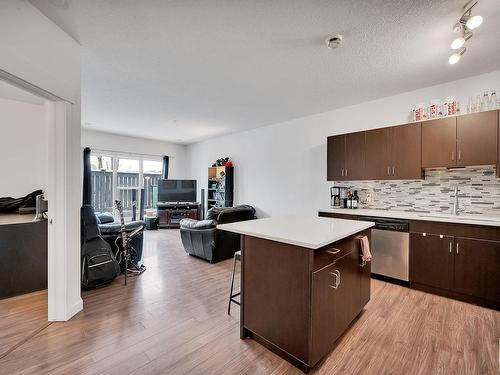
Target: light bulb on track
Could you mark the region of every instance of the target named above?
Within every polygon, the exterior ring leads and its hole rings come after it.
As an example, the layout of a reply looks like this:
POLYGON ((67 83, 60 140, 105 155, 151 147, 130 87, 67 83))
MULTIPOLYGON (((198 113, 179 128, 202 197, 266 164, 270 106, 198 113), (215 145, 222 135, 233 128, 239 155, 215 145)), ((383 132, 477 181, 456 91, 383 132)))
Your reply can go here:
POLYGON ((450 56, 449 59, 449 64, 453 65, 457 63, 461 58, 461 56, 465 53, 466 49, 463 47, 458 51, 450 56))
POLYGON ((475 29, 476 28, 482 24, 483 20, 482 16, 477 15, 469 18, 466 22, 466 27, 471 30, 475 29))
POLYGON ((464 45, 466 40, 465 39, 464 37, 457 37, 451 44, 451 49, 455 50, 459 49, 464 45))

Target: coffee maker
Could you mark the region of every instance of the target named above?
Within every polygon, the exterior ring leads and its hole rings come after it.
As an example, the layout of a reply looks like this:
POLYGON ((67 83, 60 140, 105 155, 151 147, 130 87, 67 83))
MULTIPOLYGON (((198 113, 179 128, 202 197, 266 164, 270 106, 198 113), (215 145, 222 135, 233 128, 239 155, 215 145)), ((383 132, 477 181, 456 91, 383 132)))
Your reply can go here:
POLYGON ((350 187, 344 187, 334 186, 330 188, 331 192, 331 207, 334 208, 347 208, 347 192, 349 188, 350 187))

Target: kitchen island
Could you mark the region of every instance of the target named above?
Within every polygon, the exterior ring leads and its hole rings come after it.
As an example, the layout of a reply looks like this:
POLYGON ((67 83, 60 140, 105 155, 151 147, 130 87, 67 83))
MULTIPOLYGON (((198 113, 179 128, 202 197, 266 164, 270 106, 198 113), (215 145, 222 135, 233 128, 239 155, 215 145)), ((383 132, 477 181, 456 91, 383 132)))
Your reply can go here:
POLYGON ((370 237, 371 227, 375 224, 370 222, 316 217, 275 217, 220 225, 216 228, 241 234, 242 263, 241 286, 240 339, 252 338, 299 368, 306 372, 332 350, 336 341, 345 331, 370 299, 370 263, 362 263, 360 236, 370 237))

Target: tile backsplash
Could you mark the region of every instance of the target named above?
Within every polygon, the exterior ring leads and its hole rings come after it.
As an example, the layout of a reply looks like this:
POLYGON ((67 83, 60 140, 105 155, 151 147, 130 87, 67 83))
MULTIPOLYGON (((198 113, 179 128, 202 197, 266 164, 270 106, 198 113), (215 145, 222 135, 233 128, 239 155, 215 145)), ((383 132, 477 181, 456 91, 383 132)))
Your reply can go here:
POLYGON ((496 169, 493 165, 484 167, 470 167, 458 169, 428 169, 425 173, 425 180, 385 181, 366 181, 336 182, 334 186, 350 186, 357 191, 360 198, 360 207, 364 208, 407 211, 412 212, 429 212, 451 213, 453 205, 453 196, 454 188, 457 184, 460 190, 459 195, 459 207, 463 209, 463 213, 473 214, 500 215, 500 179, 496 179, 496 169))

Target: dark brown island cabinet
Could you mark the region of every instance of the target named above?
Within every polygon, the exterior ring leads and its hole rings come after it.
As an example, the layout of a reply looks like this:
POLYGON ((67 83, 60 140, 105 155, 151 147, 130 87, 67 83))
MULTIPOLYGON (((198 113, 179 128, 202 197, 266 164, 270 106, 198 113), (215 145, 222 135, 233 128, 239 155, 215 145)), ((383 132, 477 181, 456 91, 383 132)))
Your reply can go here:
POLYGON ((327 137, 327 181, 379 180, 403 180, 424 178, 424 168, 431 168, 475 166, 486 165, 500 165, 500 147, 499 111, 483 112, 377 129, 327 137))
POLYGON ((240 326, 241 339, 252 338, 306 372, 333 349, 336 341, 359 314, 370 299, 370 262, 362 266, 359 236, 364 235, 370 237, 370 228, 316 250, 308 248, 242 234, 242 304, 240 326))

